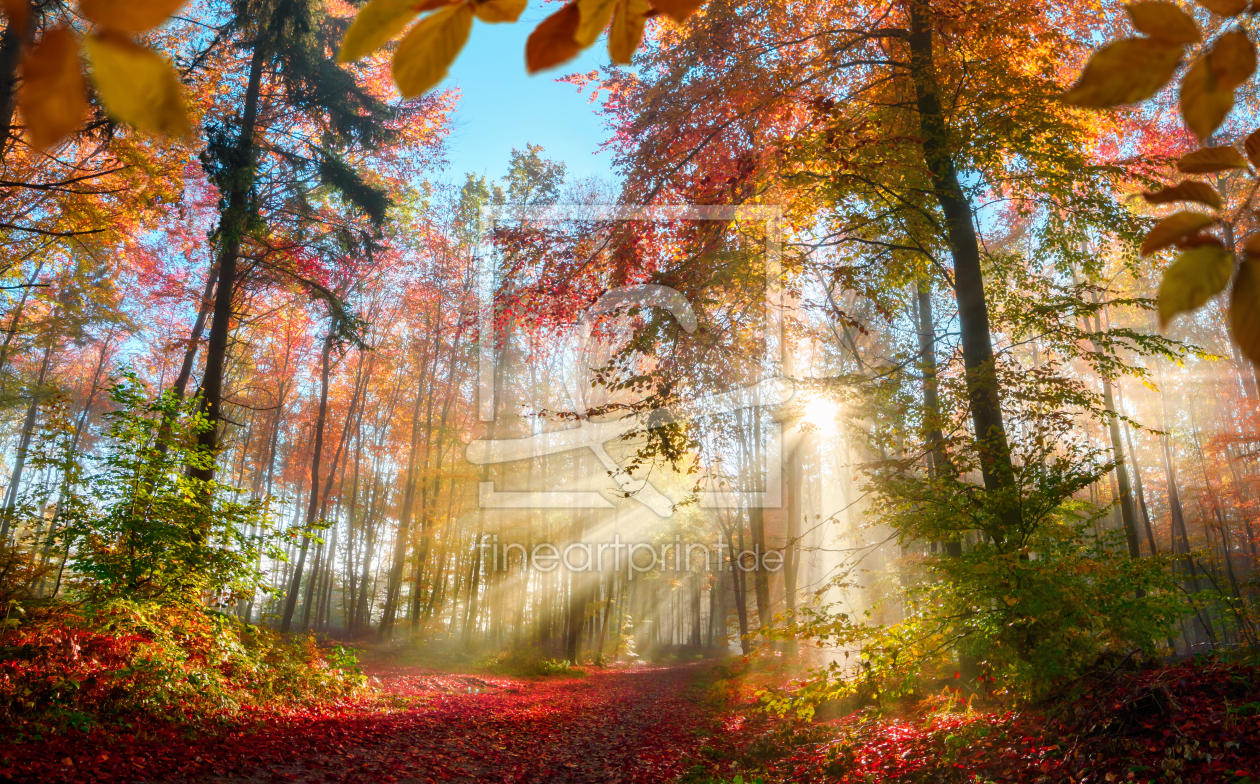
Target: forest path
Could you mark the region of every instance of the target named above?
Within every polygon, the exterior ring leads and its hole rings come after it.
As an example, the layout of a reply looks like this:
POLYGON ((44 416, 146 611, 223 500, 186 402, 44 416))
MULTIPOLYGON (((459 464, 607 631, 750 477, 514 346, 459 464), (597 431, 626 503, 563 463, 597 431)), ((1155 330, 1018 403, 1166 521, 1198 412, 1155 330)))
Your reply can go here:
POLYGON ((696 730, 705 718, 691 687, 704 669, 703 664, 665 668, 645 667, 594 672, 584 677, 524 679, 442 674, 401 667, 377 670, 383 690, 393 696, 394 709, 356 715, 352 713, 234 739, 259 767, 245 771, 235 765, 197 778, 206 782, 345 781, 422 783, 433 782, 584 782, 666 782, 686 769, 702 738, 696 730))

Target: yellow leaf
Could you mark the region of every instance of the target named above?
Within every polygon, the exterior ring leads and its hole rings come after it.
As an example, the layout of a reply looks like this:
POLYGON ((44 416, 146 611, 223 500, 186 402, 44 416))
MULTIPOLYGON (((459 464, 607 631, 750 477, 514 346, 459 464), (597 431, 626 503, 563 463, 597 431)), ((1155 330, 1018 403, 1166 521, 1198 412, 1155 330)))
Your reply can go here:
POLYGON ((1205 56, 1196 61, 1186 74, 1180 87, 1179 98, 1181 114, 1185 122, 1200 140, 1206 139, 1221 124, 1234 105, 1234 89, 1222 89, 1213 75, 1209 63, 1209 58, 1205 56))
POLYGON ((1256 261, 1245 261, 1240 266, 1233 288, 1229 309, 1230 326, 1233 338, 1244 355, 1253 363, 1260 364, 1260 272, 1256 261))
POLYGON ((79 9, 86 18, 106 29, 130 33, 143 32, 159 25, 176 12, 185 4, 186 0, 80 0, 79 9))
POLYGON ((1155 94, 1170 80, 1181 60, 1182 50, 1181 46, 1144 38, 1131 38, 1114 42, 1095 52, 1089 61, 1076 85, 1062 97, 1065 102, 1076 105, 1095 108, 1106 108, 1139 102, 1155 94))
POLYGON ((1150 204, 1162 204, 1186 201, 1191 201, 1201 203, 1216 209, 1221 208, 1221 199, 1218 193, 1211 185, 1193 180, 1185 180, 1175 186, 1162 188, 1158 191, 1146 192, 1142 194, 1146 202, 1150 204))
POLYGON ((1140 255, 1144 257, 1169 246, 1214 224, 1214 218, 1206 213, 1187 211, 1180 211, 1160 221, 1148 233, 1140 249, 1140 255))
POLYGON ((392 75, 404 98, 416 97, 435 87, 446 75, 451 64, 467 42, 473 18, 472 9, 466 5, 446 7, 426 17, 403 38, 395 52, 392 64, 392 75))
POLYGON ((20 29, 24 29, 29 19, 29 8, 30 4, 29 0, 0 0, 0 9, 3 9, 11 24, 20 29))
POLYGON ((1009 606, 1013 606, 1018 603, 1018 599, 1014 597, 1008 596, 1004 596, 1004 602, 1009 606))
POLYGON ((565 62, 573 58, 581 51, 581 46, 573 39, 582 18, 576 2, 571 2, 545 19, 535 29, 528 38, 526 46, 526 59, 527 71, 531 74, 565 62))
POLYGON ((487 23, 510 22, 516 22, 528 4, 528 0, 486 0, 473 3, 473 9, 477 18, 487 23))
POLYGON ((1201 40, 1199 29, 1191 16, 1174 4, 1157 0, 1150 2, 1137 2, 1126 5, 1126 9, 1136 29, 1149 37, 1171 44, 1192 44, 1201 40))
POLYGON ((1225 16, 1235 16, 1241 13, 1248 8, 1249 0, 1197 0, 1200 5, 1212 12, 1218 14, 1225 16))
POLYGON ((573 37, 576 42, 584 48, 593 44, 607 27, 617 4, 617 0, 577 0, 577 5, 581 15, 581 20, 573 37))
POLYGON ((92 68, 95 85, 108 114, 117 120, 128 123, 144 131, 185 137, 190 131, 182 95, 182 87, 176 73, 167 61, 155 52, 140 46, 120 35, 107 31, 86 37, 85 46, 92 68))
POLYGON ((23 66, 23 82, 19 97, 19 105, 26 123, 32 145, 41 150, 55 144, 77 128, 87 110, 86 94, 76 37, 67 27, 58 27, 48 31, 32 49, 23 66))
POLYGON ((682 23, 702 6, 707 0, 654 0, 652 4, 654 8, 668 15, 677 22, 682 23))
POLYGON ((418 15, 416 0, 372 0, 359 10, 345 36, 337 56, 339 62, 352 62, 376 50, 401 33, 418 15))
POLYGON ((1183 156, 1177 161, 1177 169, 1183 173, 1194 174, 1212 173, 1231 169, 1247 169, 1247 162, 1237 150, 1230 146, 1218 146, 1201 148, 1183 156))
POLYGON ((634 52, 641 43, 647 18, 652 9, 646 0, 618 0, 617 9, 609 36, 609 47, 610 59, 614 64, 625 65, 630 64, 634 52))
POLYGON ((1166 327, 1176 314, 1195 310, 1226 287, 1234 270, 1234 255, 1218 243, 1208 243, 1184 251, 1165 273, 1158 294, 1158 302, 1161 327, 1166 327))

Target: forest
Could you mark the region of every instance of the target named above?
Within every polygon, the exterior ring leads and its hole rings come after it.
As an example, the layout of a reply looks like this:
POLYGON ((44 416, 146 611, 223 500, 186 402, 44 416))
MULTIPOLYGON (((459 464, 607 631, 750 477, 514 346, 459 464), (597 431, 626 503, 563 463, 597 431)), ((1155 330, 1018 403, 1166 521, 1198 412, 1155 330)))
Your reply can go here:
POLYGON ((0 783, 5 782, 969 782, 1260 782, 1260 90, 1254 78, 1260 6, 1247 0, 1026 0, 0 0, 0 783), (450 165, 466 93, 448 74, 488 25, 529 26, 518 68, 597 111, 614 176, 574 174, 575 164, 523 135, 494 176, 450 165))

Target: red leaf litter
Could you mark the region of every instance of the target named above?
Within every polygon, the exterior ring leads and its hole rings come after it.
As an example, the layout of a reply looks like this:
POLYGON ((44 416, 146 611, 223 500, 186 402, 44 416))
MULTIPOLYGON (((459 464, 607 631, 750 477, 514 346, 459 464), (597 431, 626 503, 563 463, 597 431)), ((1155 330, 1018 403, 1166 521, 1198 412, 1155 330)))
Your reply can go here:
POLYGON ((0 746, 0 780, 46 784, 57 782, 408 782, 540 782, 665 782, 685 770, 697 741, 693 728, 703 719, 699 706, 688 698, 688 687, 699 672, 696 667, 639 667, 572 677, 533 680, 434 673, 412 668, 391 668, 377 673, 384 696, 290 716, 270 716, 247 726, 193 732, 180 725, 90 732, 0 746))
MULTIPOLYGON (((1260 674, 1254 666, 1208 661, 1155 668, 1109 680, 1077 702, 1036 712, 967 712, 894 719, 863 712, 812 729, 822 741, 803 744, 767 765, 766 781, 829 784, 947 782, 1057 784, 1064 782, 1083 784, 1122 782, 1184 784, 1260 784, 1260 674)), ((744 745, 756 742, 752 732, 745 731, 744 745)))

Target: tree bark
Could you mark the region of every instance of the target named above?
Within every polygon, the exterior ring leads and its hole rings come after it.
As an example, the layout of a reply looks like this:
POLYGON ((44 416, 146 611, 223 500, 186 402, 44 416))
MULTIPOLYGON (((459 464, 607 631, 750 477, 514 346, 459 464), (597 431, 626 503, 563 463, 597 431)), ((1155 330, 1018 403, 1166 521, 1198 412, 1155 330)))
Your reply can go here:
POLYGON ((0 37, 0 165, 4 161, 9 149, 13 128, 13 119, 16 107, 20 82, 19 73, 22 56, 33 37, 39 21, 40 12, 33 3, 28 6, 30 13, 28 21, 23 27, 13 24, 11 17, 6 17, 6 26, 4 32, 0 37))
MULTIPOLYGON (((265 54, 262 45, 256 43, 253 50, 234 162, 250 173, 239 172, 233 180, 235 186, 226 195, 227 207, 221 218, 219 229, 221 246, 218 256, 218 276, 213 314, 206 350, 206 365, 202 383, 203 405, 209 427, 199 435, 198 444, 212 454, 218 451, 219 425, 223 418, 223 381, 230 333, 238 263, 242 238, 247 226, 252 207, 250 200, 255 152, 253 137, 258 116, 258 108, 265 54)), ((208 482, 214 479, 214 462, 206 468, 189 471, 192 477, 208 482)), ((286 630, 292 615, 289 611, 285 624, 286 630)))
POLYGON ((940 100, 934 61, 931 10, 926 0, 910 0, 909 65, 915 88, 922 148, 926 166, 932 177, 933 192, 944 214, 946 234, 954 264, 954 288, 958 304, 960 331, 967 391, 985 488, 996 508, 999 524, 988 533, 999 547, 1020 534, 1021 520, 1013 468, 1001 408, 1001 401, 985 294, 979 243, 968 198, 962 188, 952 154, 947 126, 940 100))
MULTIPOLYGON (((321 355, 321 382, 320 401, 315 427, 311 473, 310 492, 304 528, 308 531, 315 523, 320 499, 320 464, 327 410, 331 352, 337 327, 335 314, 325 339, 321 355)), ((290 632, 309 545, 309 533, 304 533, 297 561, 289 585, 281 622, 281 633, 290 632)), ((223 286, 223 278, 221 274, 219 286, 223 286)))

